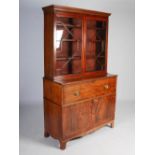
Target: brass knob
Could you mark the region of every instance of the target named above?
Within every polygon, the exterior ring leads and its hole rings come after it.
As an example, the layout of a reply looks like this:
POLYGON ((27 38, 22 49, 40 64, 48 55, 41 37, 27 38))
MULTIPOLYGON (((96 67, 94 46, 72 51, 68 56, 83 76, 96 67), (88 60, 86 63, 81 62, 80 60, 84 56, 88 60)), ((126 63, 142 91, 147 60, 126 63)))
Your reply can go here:
POLYGON ((104 87, 104 89, 109 89, 109 85, 107 84, 105 84, 104 87))
POLYGON ((80 96, 80 92, 79 91, 75 91, 77 92, 74 92, 74 96, 80 96))
POLYGON ((93 99, 93 102, 96 103, 98 102, 98 99, 93 99))

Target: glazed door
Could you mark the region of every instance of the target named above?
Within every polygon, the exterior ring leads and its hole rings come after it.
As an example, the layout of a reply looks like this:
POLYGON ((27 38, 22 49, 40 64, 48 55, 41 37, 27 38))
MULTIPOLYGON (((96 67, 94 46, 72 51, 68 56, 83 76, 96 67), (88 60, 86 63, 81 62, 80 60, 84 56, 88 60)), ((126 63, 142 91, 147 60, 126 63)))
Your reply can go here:
POLYGON ((81 61, 82 45, 82 18, 73 15, 67 14, 69 15, 57 14, 55 18, 55 27, 56 31, 55 38, 56 36, 55 47, 55 75, 57 76, 71 74, 77 74, 81 73, 82 69, 81 61))
POLYGON ((86 72, 104 71, 106 70, 106 38, 107 22, 106 20, 93 18, 92 19, 91 17, 86 19, 86 52, 85 56, 86 60, 86 72))
POLYGON ((68 106, 64 108, 63 109, 63 136, 64 138, 68 138, 74 135, 75 134, 79 134, 83 132, 88 130, 91 126, 91 100, 89 101, 87 101, 68 106))
POLYGON ((93 98, 92 116, 92 120, 94 125, 98 125, 103 123, 109 120, 113 120, 114 119, 115 105, 115 96, 113 95, 109 95, 107 96, 101 96, 94 99, 93 98))

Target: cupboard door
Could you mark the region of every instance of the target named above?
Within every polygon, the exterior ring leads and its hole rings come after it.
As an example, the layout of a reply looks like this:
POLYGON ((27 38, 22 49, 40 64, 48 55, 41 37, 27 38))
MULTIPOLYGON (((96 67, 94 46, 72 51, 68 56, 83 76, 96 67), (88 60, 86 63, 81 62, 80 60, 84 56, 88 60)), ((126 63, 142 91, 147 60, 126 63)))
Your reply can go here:
POLYGON ((103 96, 96 98, 93 100, 92 115, 92 119, 95 125, 106 122, 107 121, 114 120, 115 108, 115 95, 110 95, 106 96, 103 96))
POLYGON ((56 18, 56 60, 55 72, 56 76, 70 74, 76 74, 81 73, 81 62, 82 40, 82 18, 78 18, 73 16, 69 17, 70 16, 61 16, 57 15, 56 18))
POLYGON ((73 136, 75 134, 79 134, 84 131, 86 131, 90 128, 91 124, 91 101, 87 101, 80 103, 69 106, 63 108, 63 137, 65 138, 73 136))
POLYGON ((86 20, 86 72, 103 71, 106 69, 106 34, 106 28, 107 22, 102 20, 97 20, 93 18, 92 18, 86 20))

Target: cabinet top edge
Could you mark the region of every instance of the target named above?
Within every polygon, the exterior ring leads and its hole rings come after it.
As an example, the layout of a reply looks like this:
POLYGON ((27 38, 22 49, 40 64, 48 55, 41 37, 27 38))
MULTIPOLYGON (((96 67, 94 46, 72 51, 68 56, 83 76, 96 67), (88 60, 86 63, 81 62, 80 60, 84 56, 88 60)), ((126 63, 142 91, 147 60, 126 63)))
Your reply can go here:
POLYGON ((74 13, 78 13, 89 14, 98 15, 107 16, 107 17, 111 15, 111 13, 104 12, 92 10, 78 8, 69 6, 54 5, 50 5, 48 6, 42 7, 43 11, 46 12, 61 11, 74 13))
POLYGON ((92 78, 88 77, 90 78, 85 78, 71 79, 66 80, 60 79, 54 79, 56 80, 52 79, 54 80, 45 77, 42 79, 52 80, 52 81, 57 83, 61 85, 66 85, 75 83, 73 84, 77 83, 82 82, 86 81, 84 82, 88 81, 101 79, 112 78, 116 78, 116 80, 118 75, 114 74, 109 74, 108 72, 108 74, 104 76, 90 77, 92 78))

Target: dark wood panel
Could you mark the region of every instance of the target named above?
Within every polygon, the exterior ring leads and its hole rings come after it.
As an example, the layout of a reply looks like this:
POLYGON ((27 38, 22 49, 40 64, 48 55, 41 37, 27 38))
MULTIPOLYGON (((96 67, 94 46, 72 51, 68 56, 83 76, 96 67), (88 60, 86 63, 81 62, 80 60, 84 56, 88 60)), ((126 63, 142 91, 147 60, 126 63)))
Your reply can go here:
POLYGON ((53 63, 53 20, 54 18, 52 14, 46 14, 45 12, 44 19, 44 73, 45 77, 53 78, 53 74, 54 76, 53 71, 54 69, 53 66, 54 68, 53 63))
POLYGON ((93 99, 93 111, 92 115, 94 126, 96 126, 104 122, 108 122, 109 121, 114 120, 115 104, 115 94, 111 94, 113 95, 101 96, 93 99))
POLYGON ((91 128, 91 101, 86 101, 88 102, 84 102, 63 108, 63 116, 62 114, 63 122, 63 138, 67 138, 76 135, 74 134, 78 134, 84 132, 90 128, 91 128))

